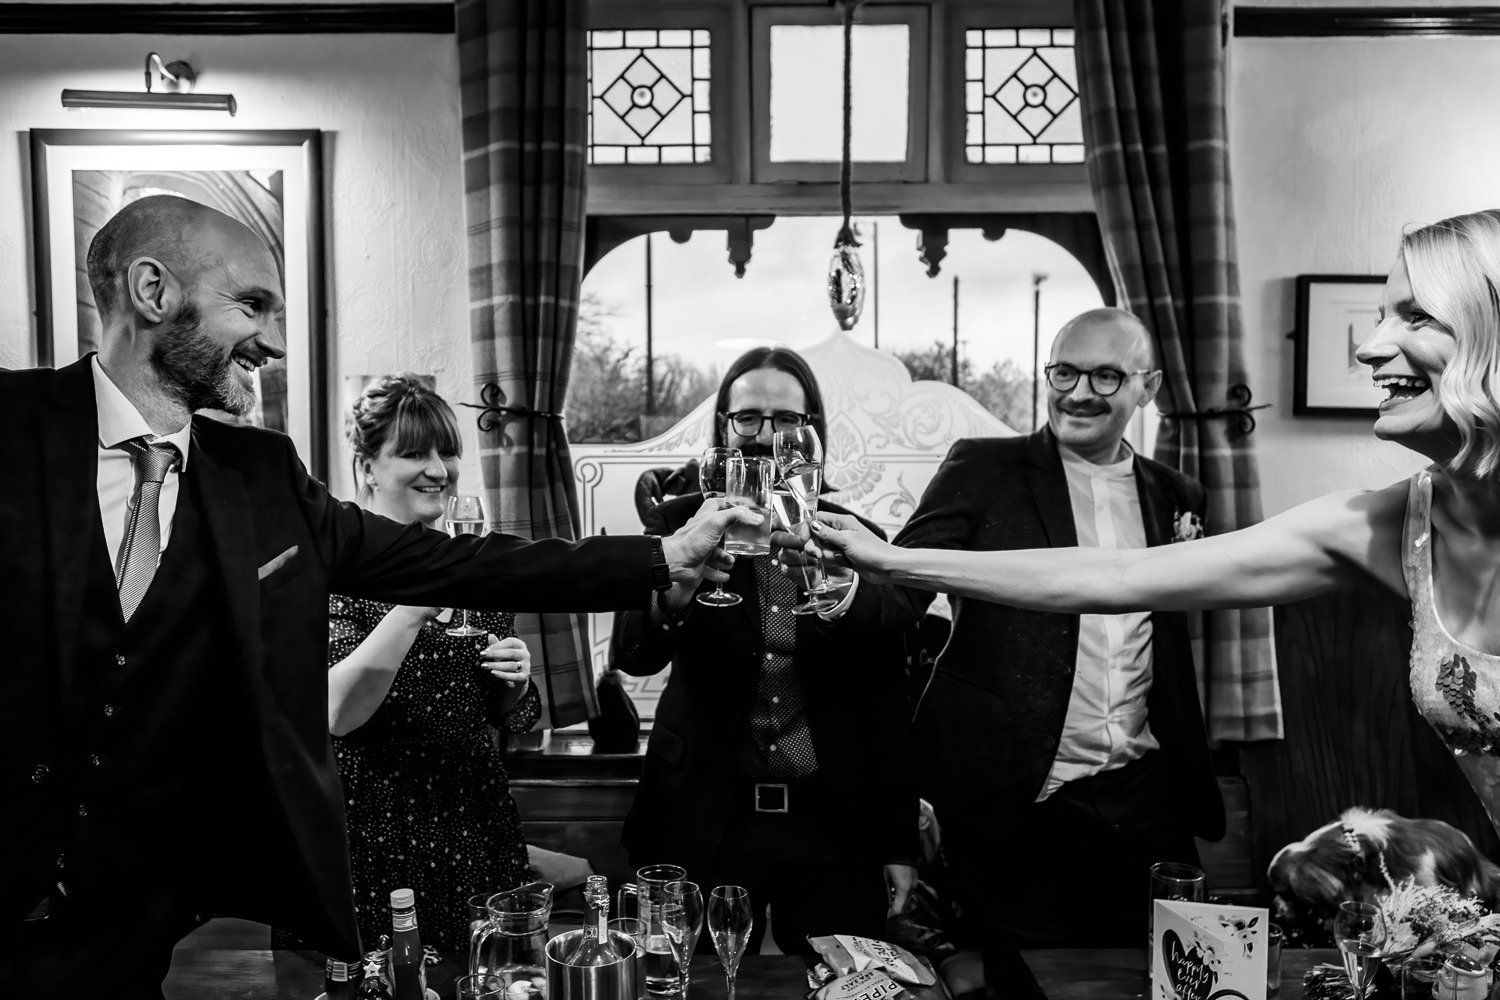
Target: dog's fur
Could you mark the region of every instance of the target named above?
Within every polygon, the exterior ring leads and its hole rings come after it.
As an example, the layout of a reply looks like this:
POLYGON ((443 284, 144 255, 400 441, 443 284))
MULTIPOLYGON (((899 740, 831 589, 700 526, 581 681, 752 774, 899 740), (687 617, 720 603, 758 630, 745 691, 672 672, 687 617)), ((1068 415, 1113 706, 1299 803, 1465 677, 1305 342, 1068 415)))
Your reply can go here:
POLYGON ((1397 884, 1410 876, 1420 885, 1445 885, 1481 899, 1493 910, 1500 910, 1500 867, 1483 857, 1466 834, 1441 820, 1404 818, 1388 810, 1353 809, 1346 811, 1339 820, 1319 828, 1300 841, 1282 848, 1272 860, 1267 877, 1276 896, 1276 912, 1283 921, 1327 920, 1336 914, 1340 903, 1348 899, 1369 900, 1390 890, 1380 861, 1397 884))

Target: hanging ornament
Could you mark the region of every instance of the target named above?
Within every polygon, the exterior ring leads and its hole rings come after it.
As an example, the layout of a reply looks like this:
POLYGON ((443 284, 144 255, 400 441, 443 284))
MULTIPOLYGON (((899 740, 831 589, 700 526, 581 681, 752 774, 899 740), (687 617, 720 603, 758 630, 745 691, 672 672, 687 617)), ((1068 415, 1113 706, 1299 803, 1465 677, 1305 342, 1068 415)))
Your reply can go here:
POLYGON ((852 201, 851 125, 852 117, 851 66, 853 13, 860 0, 843 0, 843 125, 840 191, 843 222, 835 242, 827 276, 830 307, 842 330, 849 331, 855 327, 862 311, 866 290, 865 274, 857 249, 861 245, 855 238, 851 223, 852 201))

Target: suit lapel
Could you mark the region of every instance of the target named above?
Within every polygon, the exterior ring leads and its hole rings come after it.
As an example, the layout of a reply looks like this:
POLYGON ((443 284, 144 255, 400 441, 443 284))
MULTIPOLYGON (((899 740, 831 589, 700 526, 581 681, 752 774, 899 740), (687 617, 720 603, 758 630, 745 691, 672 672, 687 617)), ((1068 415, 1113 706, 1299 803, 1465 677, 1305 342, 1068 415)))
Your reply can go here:
POLYGON ((99 512, 97 496, 98 458, 98 427, 90 355, 55 373, 50 404, 54 411, 42 421, 43 460, 46 519, 45 529, 55 598, 52 627, 61 683, 65 693, 71 683, 88 568, 89 549, 99 512))
POLYGON ((1134 465, 1143 523, 1148 547, 1170 543, 1172 536, 1171 523, 1175 514, 1174 503, 1169 489, 1161 476, 1137 455, 1134 465))
POLYGON ((194 417, 192 447, 187 468, 187 477, 201 502, 204 521, 223 580, 234 631, 242 661, 248 669, 256 669, 262 662, 262 644, 258 624, 260 615, 258 582, 256 570, 253 508, 241 473, 221 461, 199 432, 204 417, 194 417))
POLYGON ((1035 505, 1039 521, 1046 536, 1047 547, 1073 547, 1078 544, 1071 499, 1064 470, 1057 449, 1056 443, 1049 429, 1044 428, 1027 439, 1025 451, 1028 460, 1025 466, 1025 480, 1035 505))

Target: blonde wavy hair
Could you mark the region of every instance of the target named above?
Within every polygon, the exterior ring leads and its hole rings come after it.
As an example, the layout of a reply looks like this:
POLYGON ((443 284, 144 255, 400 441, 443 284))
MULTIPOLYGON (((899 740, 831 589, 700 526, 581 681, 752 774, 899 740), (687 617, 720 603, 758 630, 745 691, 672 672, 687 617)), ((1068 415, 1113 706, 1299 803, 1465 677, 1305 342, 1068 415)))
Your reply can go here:
POLYGON ((1495 394, 1500 374, 1500 231, 1500 210, 1489 210, 1453 217, 1413 229, 1403 235, 1400 253, 1406 265, 1414 299, 1419 307, 1454 335, 1456 349, 1434 389, 1438 403, 1459 432, 1461 447, 1447 465, 1452 472, 1487 479, 1500 474, 1500 405, 1495 394))

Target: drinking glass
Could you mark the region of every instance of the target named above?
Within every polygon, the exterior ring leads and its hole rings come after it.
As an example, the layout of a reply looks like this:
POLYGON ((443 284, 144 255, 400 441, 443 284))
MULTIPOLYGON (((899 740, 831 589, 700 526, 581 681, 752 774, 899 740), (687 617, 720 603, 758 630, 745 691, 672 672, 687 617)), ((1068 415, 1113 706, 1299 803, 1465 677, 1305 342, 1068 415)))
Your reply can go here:
POLYGON ((1148 901, 1148 962, 1151 951, 1156 945, 1154 930, 1155 900, 1204 902, 1206 898, 1206 875, 1202 869, 1189 864, 1174 862, 1157 862, 1150 867, 1150 895, 1148 901))
POLYGON ((646 992, 653 997, 671 997, 681 990, 681 975, 663 923, 663 913, 666 886, 685 879, 686 871, 679 865, 660 864, 643 867, 636 872, 635 882, 622 885, 617 894, 617 913, 626 913, 626 899, 633 899, 636 915, 647 924, 647 945, 645 957, 646 992))
POLYGON ((1439 985, 1446 959, 1438 955, 1429 955, 1421 958, 1412 959, 1403 964, 1400 973, 1400 1000, 1436 1000, 1440 996, 1439 985))
POLYGON ((1284 938, 1284 933, 1281 927, 1273 922, 1267 925, 1267 998, 1274 998, 1279 996, 1281 983, 1281 961, 1284 938))
POLYGON ((707 924, 724 971, 729 1000, 734 1000, 737 970, 750 936, 753 921, 749 893, 744 887, 732 885, 717 886, 711 891, 707 913, 707 924))
POLYGON ((631 939, 634 944, 633 960, 635 972, 635 993, 625 1000, 635 1000, 646 995, 646 951, 649 934, 647 921, 634 917, 617 917, 608 920, 608 928, 612 935, 622 935, 631 939))
POLYGON ((499 1000, 504 994, 504 989, 500 979, 490 975, 467 975, 459 977, 456 981, 455 994, 456 1000, 499 1000))
MULTIPOLYGON (((810 537, 810 528, 803 525, 815 519, 823 474, 823 449, 816 430, 809 425, 775 432, 772 439, 773 451, 782 487, 790 493, 798 508, 798 520, 787 529, 799 538, 810 537)), ((808 614, 837 604, 836 600, 829 604, 819 600, 815 595, 828 593, 832 587, 825 574, 821 553, 815 549, 806 553, 810 561, 803 573, 804 588, 810 596, 808 601, 793 610, 797 614, 808 614)))
POLYGON ((1360 998, 1368 996, 1375 974, 1380 964, 1379 954, 1385 942, 1387 932, 1382 913, 1376 904, 1346 900, 1341 905, 1334 924, 1334 936, 1350 983, 1360 998))
POLYGON ((704 902, 699 885, 689 881, 673 881, 663 889, 662 924, 679 969, 681 996, 686 998, 690 981, 690 963, 704 920, 704 902))
MULTIPOLYGON (((483 532, 485 518, 481 498, 473 495, 457 495, 449 499, 445 521, 448 532, 455 537, 466 534, 478 535, 483 532)), ((484 630, 470 626, 468 622, 468 611, 464 608, 461 624, 447 629, 446 634, 457 637, 473 637, 486 635, 484 630)))
POLYGON ((730 526, 724 537, 723 549, 732 555, 752 558, 770 555, 770 539, 771 492, 775 477, 775 467, 771 460, 766 458, 738 456, 728 459, 726 481, 726 498, 730 504, 748 509, 761 515, 757 524, 736 523, 730 526))
MULTIPOLYGON (((714 447, 705 450, 700 458, 699 475, 701 492, 705 498, 726 498, 729 459, 742 457, 739 449, 714 447)), ((699 594, 696 599, 699 603, 712 607, 729 607, 741 603, 740 595, 724 590, 720 581, 712 592, 699 594)))

